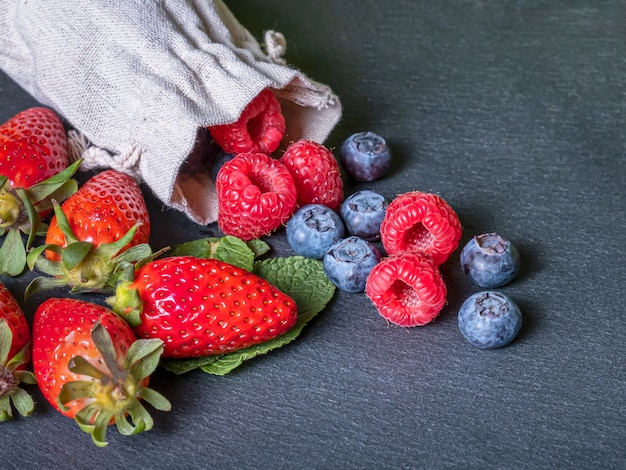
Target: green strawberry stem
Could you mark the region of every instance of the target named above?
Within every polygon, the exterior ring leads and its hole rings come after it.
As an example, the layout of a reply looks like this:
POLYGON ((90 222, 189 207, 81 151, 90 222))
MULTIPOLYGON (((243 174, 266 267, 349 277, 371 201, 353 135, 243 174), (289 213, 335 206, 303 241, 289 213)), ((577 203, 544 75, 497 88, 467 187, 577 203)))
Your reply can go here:
POLYGON ((74 356, 70 361, 68 367, 71 372, 84 376, 86 380, 79 380, 66 383, 62 388, 58 398, 61 409, 65 410, 69 409, 66 405, 76 400, 87 399, 88 404, 75 415, 75 420, 81 429, 92 436, 93 441, 99 448, 106 445, 106 431, 109 424, 114 421, 119 432, 124 435, 131 435, 150 430, 155 422, 140 401, 145 401, 160 411, 169 411, 172 405, 163 395, 143 385, 148 377, 152 374, 158 365, 163 349, 163 342, 157 339, 137 340, 129 348, 120 365, 111 337, 106 329, 98 321, 91 332, 93 342, 100 353, 104 363, 101 370, 81 356, 74 356))
POLYGON ((111 306, 114 312, 127 321, 131 327, 135 327, 141 324, 142 301, 139 294, 138 290, 129 288, 132 283, 131 281, 123 281, 118 284, 114 295, 106 300, 111 306))
POLYGON ((26 267, 26 252, 29 251, 37 235, 45 235, 48 226, 42 223, 41 214, 46 214, 52 207, 52 199, 63 200, 78 190, 78 183, 72 177, 82 162, 79 160, 61 172, 27 189, 11 187, 7 177, 0 175, 0 236, 7 235, 0 249, 0 274, 14 277, 20 275, 26 267), (21 232, 28 236, 25 244, 21 238, 21 232))
POLYGON ((8 356, 13 339, 11 330, 7 322, 3 318, 0 322, 0 422, 7 421, 13 417, 13 406, 21 416, 27 416, 31 414, 34 408, 34 403, 30 395, 20 387, 20 383, 35 384, 36 380, 33 372, 22 370, 17 370, 17 368, 27 363, 30 357, 30 344, 27 345, 11 359, 8 356))
POLYGON ((133 226, 125 235, 115 242, 101 244, 97 246, 88 242, 80 241, 74 233, 66 216, 58 203, 53 200, 53 207, 58 224, 65 236, 68 245, 64 247, 53 244, 45 244, 32 249, 29 253, 27 259, 27 265, 32 270, 36 268, 51 277, 40 276, 34 279, 27 287, 25 293, 25 299, 37 292, 57 287, 69 286, 72 293, 99 292, 104 293, 113 292, 118 280, 132 278, 136 263, 148 262, 160 254, 166 249, 153 253, 148 243, 136 245, 120 253, 120 251, 132 241, 139 225, 133 226), (54 252, 61 257, 60 261, 49 260, 45 256, 46 251, 54 252))
POLYGON ((7 189, 8 185, 8 179, 4 176, 0 176, 0 228, 5 229, 14 225, 19 218, 21 211, 20 199, 16 197, 10 189, 7 189))

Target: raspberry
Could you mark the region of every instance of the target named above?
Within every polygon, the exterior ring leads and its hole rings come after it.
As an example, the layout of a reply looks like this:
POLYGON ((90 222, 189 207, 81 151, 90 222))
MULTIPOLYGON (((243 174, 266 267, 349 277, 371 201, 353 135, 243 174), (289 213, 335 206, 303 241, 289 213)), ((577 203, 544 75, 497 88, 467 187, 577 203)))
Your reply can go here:
POLYGON ((280 160, 287 168, 294 179, 298 195, 298 206, 309 204, 319 204, 324 205, 336 211, 343 200, 343 183, 338 163, 331 151, 321 144, 308 140, 303 139, 289 145, 280 160))
POLYGON ((264 153, 269 155, 277 149, 285 133, 285 120, 278 101, 272 90, 266 88, 259 93, 245 108, 236 122, 231 124, 218 125, 209 127, 210 134, 220 147, 227 153, 235 154, 244 153, 264 153))
POLYGON ((371 270, 366 282, 365 293, 374 304, 382 316, 389 321, 400 326, 406 327, 421 326, 431 322, 439 313, 446 302, 447 288, 440 274, 438 267, 429 256, 421 253, 408 252, 384 258, 371 270))
POLYGON ((236 236, 247 241, 268 234, 286 222, 296 208, 296 189, 293 179, 288 171, 280 161, 261 153, 245 153, 238 155, 223 165, 217 176, 216 186, 218 202, 218 225, 224 234, 236 236))
POLYGON ((433 261, 438 265, 442 264, 458 246, 462 233, 461 224, 457 215, 447 202, 435 194, 414 191, 399 195, 388 205, 385 217, 381 225, 381 240, 386 251, 390 255, 407 251, 422 252, 432 257, 433 261))

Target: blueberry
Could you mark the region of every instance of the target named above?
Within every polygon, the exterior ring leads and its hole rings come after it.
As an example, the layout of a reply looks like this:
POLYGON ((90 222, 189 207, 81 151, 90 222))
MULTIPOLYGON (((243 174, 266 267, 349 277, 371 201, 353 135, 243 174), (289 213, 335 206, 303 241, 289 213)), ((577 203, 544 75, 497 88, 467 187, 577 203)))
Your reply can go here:
POLYGON ((460 258, 461 267, 467 276, 477 285, 484 288, 494 288, 508 284, 515 278, 520 268, 520 253, 514 244, 496 233, 485 233, 472 238, 461 251, 460 258))
POLYGON ((335 242, 345 236, 345 228, 342 220, 338 213, 323 205, 319 204, 309 204, 301 207, 294 213, 287 223, 286 228, 286 234, 288 242, 295 253, 307 257, 317 259, 321 259, 335 242))
POLYGON ((385 215, 388 204, 388 200, 380 194, 371 190, 362 190, 352 194, 345 199, 340 210, 340 214, 345 224, 347 232, 369 241, 380 240, 380 226, 385 215))
POLYGON ((352 236, 338 241, 328 250, 323 259, 323 267, 327 277, 340 290, 353 293, 364 292, 367 278, 371 270, 381 260, 381 255, 378 249, 373 245, 367 241, 355 236, 352 236))
POLYGON ((521 328, 522 320, 522 315, 519 307, 509 296, 495 291, 485 291, 471 295, 462 305, 458 314, 458 327, 465 338, 473 345, 479 348, 497 348, 509 344, 516 336, 521 328))
POLYGON ((366 182, 378 179, 385 175, 390 166, 391 160, 391 153, 385 139, 375 133, 369 131, 356 133, 347 138, 342 144, 340 150, 340 160, 346 171, 358 181, 366 182))

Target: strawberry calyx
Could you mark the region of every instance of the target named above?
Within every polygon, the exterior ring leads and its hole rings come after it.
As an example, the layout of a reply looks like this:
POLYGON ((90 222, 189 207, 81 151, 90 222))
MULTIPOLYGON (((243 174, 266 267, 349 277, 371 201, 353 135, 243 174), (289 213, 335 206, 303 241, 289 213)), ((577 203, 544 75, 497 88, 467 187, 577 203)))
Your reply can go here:
POLYGON ((47 226, 41 220, 52 208, 52 200, 64 200, 78 190, 78 184, 72 177, 80 165, 81 159, 59 173, 28 188, 12 187, 10 181, 6 176, 0 175, 0 236, 6 236, 0 248, 0 274, 14 277, 20 275, 26 267, 26 254, 30 249, 36 236, 46 234, 47 226), (22 233, 27 235, 26 244, 22 238, 22 233))
POLYGON ((132 285, 132 281, 126 280, 118 283, 114 296, 106 300, 111 306, 113 311, 128 322, 133 328, 141 324, 142 302, 138 289, 129 287, 132 285))
POLYGON ((133 239, 140 223, 135 224, 117 241, 98 245, 78 239, 71 228, 68 220, 57 201, 52 201, 57 222, 63 233, 67 242, 65 247, 55 244, 44 244, 33 249, 28 253, 27 264, 32 271, 35 267, 50 277, 42 276, 33 279, 26 289, 25 298, 37 292, 57 287, 69 286, 72 293, 99 292, 104 293, 113 291, 118 280, 127 278, 133 274, 136 263, 150 261, 167 249, 153 253, 149 244, 139 244, 123 250, 133 239), (46 251, 57 253, 59 260, 47 259, 44 255, 46 251))
POLYGON ((19 352, 10 358, 8 356, 13 339, 13 334, 6 320, 2 319, 0 322, 0 422, 7 421, 13 417, 13 407, 20 415, 25 416, 30 415, 34 409, 34 403, 32 397, 24 390, 19 386, 23 383, 30 384, 36 383, 35 375, 31 372, 20 368, 30 361, 30 342, 19 352))
POLYGON ((90 334, 94 344, 102 356, 103 362, 101 368, 97 367, 80 355, 71 358, 67 369, 85 379, 64 383, 58 397, 59 408, 67 412, 71 407, 85 405, 76 414, 74 418, 81 429, 92 436, 93 442, 100 447, 107 445, 105 438, 109 424, 115 423, 119 432, 123 435, 132 435, 152 429, 154 423, 153 419, 141 402, 145 401, 159 411, 169 411, 172 405, 163 395, 147 387, 149 377, 157 367, 163 350, 163 341, 156 339, 139 339, 132 344, 122 359, 118 357, 110 335, 101 322, 96 322, 90 334))

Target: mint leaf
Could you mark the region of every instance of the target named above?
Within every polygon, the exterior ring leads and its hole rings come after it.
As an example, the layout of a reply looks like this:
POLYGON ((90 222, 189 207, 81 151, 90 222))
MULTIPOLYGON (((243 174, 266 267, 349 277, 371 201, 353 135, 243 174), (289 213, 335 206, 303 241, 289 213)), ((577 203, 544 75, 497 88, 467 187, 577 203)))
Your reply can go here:
POLYGON ((233 236, 225 236, 223 237, 214 237, 199 239, 184 243, 178 246, 169 256, 193 256, 203 258, 217 259, 239 267, 248 271, 252 271, 256 254, 255 250, 245 242, 238 238, 233 236))
POLYGON ((300 256, 294 256, 285 258, 272 258, 255 262, 253 272, 257 275, 264 278, 294 300, 298 308, 298 318, 295 325, 286 333, 269 341, 230 353, 186 360, 171 360, 163 362, 163 367, 167 370, 176 374, 181 374, 199 368, 205 372, 216 375, 226 375, 246 361, 292 342, 299 336, 306 324, 324 309, 335 293, 335 286, 329 281, 324 272, 322 262, 300 256))
POLYGON ((254 239, 247 242, 248 247, 255 253, 255 258, 258 258, 263 255, 270 251, 270 246, 265 242, 259 239, 254 239))

